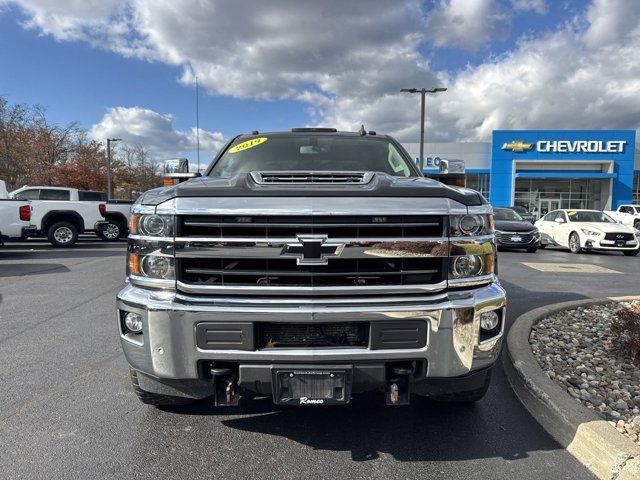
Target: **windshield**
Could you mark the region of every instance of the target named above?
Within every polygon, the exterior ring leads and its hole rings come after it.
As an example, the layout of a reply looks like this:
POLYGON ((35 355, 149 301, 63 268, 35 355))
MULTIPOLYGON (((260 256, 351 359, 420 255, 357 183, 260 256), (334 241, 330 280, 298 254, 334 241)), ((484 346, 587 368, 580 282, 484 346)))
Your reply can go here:
POLYGON ((616 223, 613 219, 604 213, 600 211, 568 211, 567 214, 570 222, 595 222, 612 223, 616 223))
POLYGON ((386 138, 366 136, 361 137, 340 135, 279 135, 271 137, 267 135, 262 136, 242 137, 236 140, 211 169, 209 176, 229 177, 239 173, 247 173, 253 171, 372 171, 383 172, 396 177, 414 177, 418 174, 410 167, 409 160, 386 138))
POLYGON ((504 209, 499 208, 494 210, 494 220, 511 221, 523 221, 523 218, 515 211, 511 209, 504 208, 504 209))

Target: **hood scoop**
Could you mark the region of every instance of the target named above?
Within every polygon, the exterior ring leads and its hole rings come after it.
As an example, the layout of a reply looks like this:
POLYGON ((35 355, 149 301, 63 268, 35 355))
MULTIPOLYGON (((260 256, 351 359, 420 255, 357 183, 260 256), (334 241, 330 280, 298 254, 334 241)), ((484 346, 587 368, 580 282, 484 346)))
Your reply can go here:
POLYGON ((329 185, 344 184, 358 184, 362 185, 370 183, 374 176, 374 172, 354 172, 348 171, 340 172, 318 171, 271 171, 257 172, 250 172, 250 176, 256 184, 265 185, 308 185, 312 184, 317 185, 325 184, 329 185))

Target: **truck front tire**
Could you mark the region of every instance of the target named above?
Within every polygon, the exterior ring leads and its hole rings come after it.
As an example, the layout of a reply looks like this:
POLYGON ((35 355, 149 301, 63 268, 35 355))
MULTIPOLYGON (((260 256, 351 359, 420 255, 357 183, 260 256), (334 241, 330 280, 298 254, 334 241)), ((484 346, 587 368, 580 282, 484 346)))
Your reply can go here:
POLYGON ((186 405, 194 403, 194 399, 150 392, 142 389, 139 384, 137 373, 137 371, 130 368, 130 376, 133 389, 137 397, 142 403, 157 406, 167 406, 186 405))
POLYGON ((105 229, 98 232, 98 235, 103 241, 112 242, 118 241, 123 235, 124 230, 120 222, 113 220, 108 220, 108 224, 105 229))
POLYGON ((47 233, 48 239, 53 246, 59 248, 68 248, 73 246, 77 242, 78 236, 78 229, 70 222, 61 221, 54 224, 50 227, 47 233))

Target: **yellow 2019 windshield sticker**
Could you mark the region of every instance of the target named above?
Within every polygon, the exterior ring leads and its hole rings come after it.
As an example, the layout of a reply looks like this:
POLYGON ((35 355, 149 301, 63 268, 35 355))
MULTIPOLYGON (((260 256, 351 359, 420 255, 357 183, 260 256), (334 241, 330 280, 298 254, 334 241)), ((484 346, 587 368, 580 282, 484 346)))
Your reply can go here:
POLYGON ((571 211, 567 213, 569 214, 567 215, 572 216, 577 214, 577 212, 575 211, 571 211))
POLYGON ((258 137, 238 144, 234 146, 229 149, 229 153, 235 153, 249 149, 261 144, 267 141, 267 137, 258 137))

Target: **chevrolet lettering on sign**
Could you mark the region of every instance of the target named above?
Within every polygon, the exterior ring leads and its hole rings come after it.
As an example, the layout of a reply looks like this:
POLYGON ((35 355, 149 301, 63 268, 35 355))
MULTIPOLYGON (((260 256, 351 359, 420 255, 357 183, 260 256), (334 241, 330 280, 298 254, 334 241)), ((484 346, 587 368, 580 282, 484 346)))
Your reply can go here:
POLYGON ((549 141, 544 140, 536 142, 536 151, 543 153, 623 153, 626 142, 617 140, 613 141, 588 141, 584 140, 574 141, 549 141))
MULTIPOLYGON (((573 141, 560 140, 558 141, 540 140, 535 145, 535 151, 542 153, 623 153, 627 142, 618 140, 610 141, 589 141, 585 140, 573 141)), ((519 153, 532 150, 534 144, 524 142, 521 140, 517 140, 503 144, 502 150, 511 151, 519 153)))

